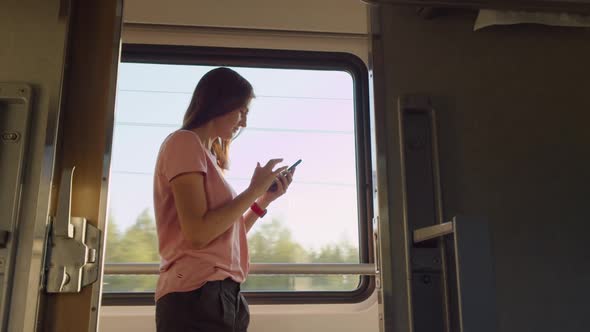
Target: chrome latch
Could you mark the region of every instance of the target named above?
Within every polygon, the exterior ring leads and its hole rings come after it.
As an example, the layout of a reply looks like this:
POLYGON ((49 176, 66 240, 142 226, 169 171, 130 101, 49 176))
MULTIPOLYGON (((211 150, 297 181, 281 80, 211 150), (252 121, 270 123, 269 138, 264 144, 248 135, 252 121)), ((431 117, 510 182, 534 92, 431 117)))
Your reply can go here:
POLYGON ((80 292, 82 288, 97 281, 99 273, 98 265, 101 245, 101 230, 87 222, 87 218, 79 217, 71 217, 71 197, 74 168, 63 170, 60 188, 56 216, 50 218, 50 229, 48 240, 48 258, 46 262, 46 292, 51 293, 73 293, 80 292))

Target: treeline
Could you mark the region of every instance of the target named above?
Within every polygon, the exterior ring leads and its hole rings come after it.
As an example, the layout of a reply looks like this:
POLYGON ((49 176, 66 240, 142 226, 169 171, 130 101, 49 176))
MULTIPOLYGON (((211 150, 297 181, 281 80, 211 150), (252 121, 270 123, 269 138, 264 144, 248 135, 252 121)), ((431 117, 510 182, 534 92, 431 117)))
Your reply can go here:
MULTIPOLYGON (((324 246, 317 250, 307 249, 294 240, 290 230, 277 218, 258 226, 256 230, 249 235, 249 246, 251 263, 359 263, 358 249, 350 243, 343 240, 337 243, 324 246)), ((115 220, 109 216, 107 235, 107 244, 105 262, 112 263, 148 263, 159 262, 158 246, 155 223, 154 219, 146 208, 136 219, 135 223, 124 232, 119 229, 115 220)), ((321 291, 353 290, 358 286, 359 276, 257 276, 251 275, 243 286, 243 290, 264 290, 273 291, 284 290, 321 291)), ((155 288, 157 276, 118 275, 104 277, 104 292, 152 292, 155 288)))

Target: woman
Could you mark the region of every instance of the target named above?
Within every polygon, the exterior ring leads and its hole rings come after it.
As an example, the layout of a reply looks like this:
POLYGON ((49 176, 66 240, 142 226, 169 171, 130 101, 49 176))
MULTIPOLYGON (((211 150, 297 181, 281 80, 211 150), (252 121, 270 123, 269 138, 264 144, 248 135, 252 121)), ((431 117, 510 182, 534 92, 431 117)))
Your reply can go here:
POLYGON ((258 162, 247 190, 237 195, 224 179, 223 172, 228 166, 228 145, 234 135, 247 124, 248 106, 253 96, 252 85, 236 72, 227 68, 217 68, 204 75, 197 85, 185 115, 182 128, 169 135, 162 144, 157 160, 154 181, 154 203, 161 261, 160 273, 155 295, 156 305, 156 323, 158 332, 173 331, 246 331, 249 323, 248 305, 240 292, 240 285, 248 275, 249 261, 246 234, 258 218, 264 215, 269 204, 286 192, 292 180, 293 172, 285 172, 286 167, 273 168, 283 159, 272 159, 262 167, 258 162), (277 189, 273 191, 268 190, 273 183, 277 182, 277 189))

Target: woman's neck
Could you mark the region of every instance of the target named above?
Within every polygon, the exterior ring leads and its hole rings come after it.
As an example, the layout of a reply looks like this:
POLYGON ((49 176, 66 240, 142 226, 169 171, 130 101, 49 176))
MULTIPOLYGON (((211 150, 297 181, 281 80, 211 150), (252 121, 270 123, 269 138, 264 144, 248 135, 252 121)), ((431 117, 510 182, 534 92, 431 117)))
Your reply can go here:
POLYGON ((197 134, 201 141, 208 150, 211 150, 211 147, 214 140, 218 138, 217 135, 214 134, 213 129, 210 125, 207 125, 192 129, 191 130, 197 134))

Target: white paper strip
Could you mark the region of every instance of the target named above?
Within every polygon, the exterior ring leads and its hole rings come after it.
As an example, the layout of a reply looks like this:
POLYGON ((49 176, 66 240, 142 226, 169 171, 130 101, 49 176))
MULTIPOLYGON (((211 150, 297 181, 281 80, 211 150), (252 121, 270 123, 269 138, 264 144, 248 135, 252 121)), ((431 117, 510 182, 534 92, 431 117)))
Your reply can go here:
POLYGON ((493 25, 508 25, 528 23, 529 24, 540 24, 554 26, 579 27, 590 27, 590 16, 576 14, 562 13, 540 12, 508 11, 491 10, 485 9, 480 11, 476 20, 474 28, 474 31, 493 25))

